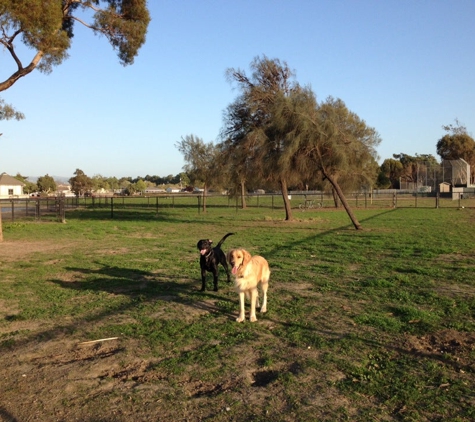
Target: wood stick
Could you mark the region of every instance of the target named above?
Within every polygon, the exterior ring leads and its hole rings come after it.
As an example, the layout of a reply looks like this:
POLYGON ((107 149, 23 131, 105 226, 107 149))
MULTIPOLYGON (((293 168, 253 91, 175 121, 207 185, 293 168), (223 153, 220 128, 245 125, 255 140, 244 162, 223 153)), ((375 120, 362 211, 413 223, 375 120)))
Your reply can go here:
POLYGON ((83 345, 92 344, 105 341, 109 341, 118 339, 120 337, 112 337, 110 338, 106 338, 89 341, 82 342, 77 345, 83 345))

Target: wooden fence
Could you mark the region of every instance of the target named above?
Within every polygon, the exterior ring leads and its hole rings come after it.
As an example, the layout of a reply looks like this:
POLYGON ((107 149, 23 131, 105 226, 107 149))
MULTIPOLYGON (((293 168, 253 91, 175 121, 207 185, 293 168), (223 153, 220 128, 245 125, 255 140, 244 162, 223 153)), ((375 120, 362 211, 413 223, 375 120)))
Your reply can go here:
MULTIPOLYGON (((65 217, 68 210, 86 209, 92 211, 101 211, 101 215, 106 215, 111 218, 123 211, 129 213, 134 211, 159 213, 161 210, 173 208, 195 208, 197 213, 201 212, 204 200, 207 208, 216 208, 233 207, 239 210, 242 206, 240 198, 234 198, 226 195, 214 194, 192 194, 163 194, 152 196, 126 196, 56 197, 16 198, 0 199, 0 208, 3 220, 8 221, 13 221, 21 219, 65 221, 65 217)), ((358 209, 405 208, 409 207, 422 208, 475 208, 475 197, 469 197, 458 194, 454 196, 450 194, 443 195, 426 193, 408 192, 400 193, 394 192, 352 193, 345 196, 352 209, 358 209)), ((335 203, 331 194, 320 192, 299 192, 289 194, 291 206, 298 212, 318 211, 320 209, 335 209, 335 203)), ((270 194, 249 194, 246 198, 246 206, 267 209, 279 210, 284 208, 284 202, 281 194, 277 193, 270 194)))

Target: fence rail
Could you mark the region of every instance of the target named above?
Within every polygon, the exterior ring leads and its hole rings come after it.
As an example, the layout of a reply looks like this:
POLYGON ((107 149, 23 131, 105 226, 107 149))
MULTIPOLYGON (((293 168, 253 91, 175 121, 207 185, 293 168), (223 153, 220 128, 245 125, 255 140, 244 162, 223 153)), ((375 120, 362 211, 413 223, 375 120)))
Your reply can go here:
MULTIPOLYGON (((0 208, 3 220, 14 221, 18 219, 51 220, 65 221, 65 215, 67 211, 81 209, 95 210, 108 213, 111 219, 122 212, 153 212, 158 213, 162 210, 173 208, 195 208, 197 213, 201 212, 205 200, 207 208, 213 208, 234 207, 239 210, 242 206, 240 198, 233 198, 227 195, 213 194, 202 195, 190 194, 162 194, 154 196, 110 196, 76 197, 14 198, 0 199, 0 208)), ((357 209, 384 208, 405 208, 409 207, 422 208, 475 208, 475 196, 468 197, 461 194, 441 194, 410 192, 400 193, 396 192, 384 193, 353 193, 345 195, 350 207, 357 209)), ((320 192, 299 193, 289 194, 291 206, 297 212, 314 211, 324 209, 335 209, 335 202, 331 194, 320 192)), ((251 194, 246 197, 246 206, 277 210, 285 208, 281 193, 271 194, 251 194)))

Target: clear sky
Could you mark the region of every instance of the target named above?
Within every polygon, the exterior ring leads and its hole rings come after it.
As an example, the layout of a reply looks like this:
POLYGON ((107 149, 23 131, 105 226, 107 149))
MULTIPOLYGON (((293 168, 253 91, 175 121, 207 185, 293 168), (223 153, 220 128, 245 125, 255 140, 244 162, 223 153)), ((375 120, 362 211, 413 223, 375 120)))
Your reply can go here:
MULTIPOLYGON (((99 175, 112 177, 179 174, 184 164, 183 158, 174 143, 192 133, 207 142, 216 142, 223 123, 223 111, 239 94, 225 78, 226 68, 242 68, 249 73, 249 65, 255 57, 264 55, 286 61, 296 74, 296 80, 303 85, 310 85, 320 101, 330 96, 343 99, 346 105, 380 133, 382 141, 378 149, 380 162, 396 153, 436 155, 436 143, 445 133, 440 126, 459 120, 473 137, 475 132, 475 0, 149 0, 151 20, 146 42, 132 66, 123 67, 105 38, 96 36, 77 24, 69 59, 46 75, 36 71, 22 79, 0 96, 27 116, 23 121, 1 121, 0 126, 0 172, 30 176, 45 175, 71 177, 78 167, 89 176, 99 175)), ((5 79, 14 69, 12 60, 6 51, 1 51, 0 80, 5 79)), ((27 63, 34 53, 24 50, 21 58, 27 63)))

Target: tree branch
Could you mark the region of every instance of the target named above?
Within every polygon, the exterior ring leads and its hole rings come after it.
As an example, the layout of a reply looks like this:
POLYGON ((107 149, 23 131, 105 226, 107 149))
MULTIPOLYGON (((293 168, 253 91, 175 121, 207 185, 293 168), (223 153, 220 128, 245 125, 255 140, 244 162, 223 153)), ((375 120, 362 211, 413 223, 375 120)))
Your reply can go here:
MULTIPOLYGON (((22 77, 32 72, 37 66, 44 54, 44 51, 38 51, 31 62, 27 67, 23 68, 20 61, 16 59, 18 66, 18 70, 15 72, 8 78, 4 81, 0 83, 0 92, 5 90, 9 88, 17 81, 22 77)), ((15 57, 14 50, 7 47, 14 58, 15 57)))

